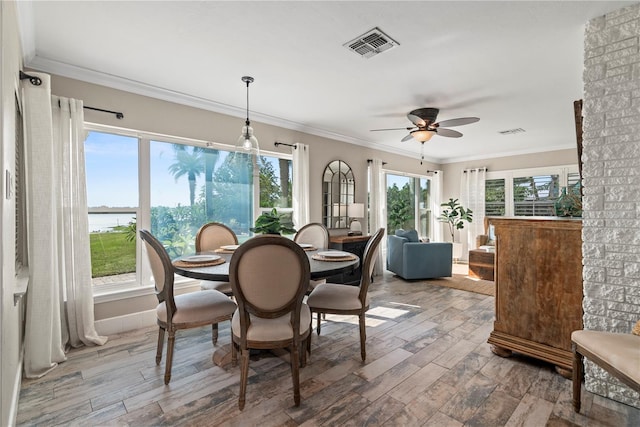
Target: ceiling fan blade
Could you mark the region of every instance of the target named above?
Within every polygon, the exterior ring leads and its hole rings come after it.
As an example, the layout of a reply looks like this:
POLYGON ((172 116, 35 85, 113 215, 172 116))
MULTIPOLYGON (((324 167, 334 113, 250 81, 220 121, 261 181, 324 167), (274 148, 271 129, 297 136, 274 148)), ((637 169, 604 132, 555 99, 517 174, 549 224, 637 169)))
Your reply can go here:
POLYGON ((447 137, 460 138, 463 134, 457 131, 449 129, 443 128, 437 128, 436 131, 437 135, 447 137))
POLYGON ((404 142, 412 139, 414 137, 410 134, 409 134, 400 140, 402 141, 400 142, 404 142))
POLYGON ((420 117, 410 113, 407 116, 408 119, 418 127, 423 127, 427 126, 427 122, 420 117))
POLYGON ((436 126, 447 127, 452 127, 464 125, 472 123, 479 121, 479 118, 475 117, 464 117, 466 118, 461 118, 446 120, 435 124, 436 126))
POLYGON ((385 131, 402 130, 407 130, 409 131, 415 128, 413 127, 404 127, 400 128, 394 128, 378 129, 374 129, 369 131, 385 131))

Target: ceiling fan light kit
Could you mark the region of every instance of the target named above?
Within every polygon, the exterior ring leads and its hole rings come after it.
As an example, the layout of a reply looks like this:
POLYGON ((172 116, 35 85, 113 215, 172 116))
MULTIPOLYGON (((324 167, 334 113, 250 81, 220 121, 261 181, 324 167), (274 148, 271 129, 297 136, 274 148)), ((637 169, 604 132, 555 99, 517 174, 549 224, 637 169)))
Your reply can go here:
POLYGON ((439 112, 438 108, 425 107, 413 110, 407 114, 407 118, 412 122, 413 126, 403 128, 381 129, 375 129, 372 131, 403 130, 407 130, 411 133, 400 140, 403 142, 412 139, 422 143, 429 141, 436 134, 444 137, 457 138, 463 136, 460 132, 445 128, 448 127, 461 126, 479 121, 478 117, 466 117, 447 120, 440 122, 436 122, 439 112))

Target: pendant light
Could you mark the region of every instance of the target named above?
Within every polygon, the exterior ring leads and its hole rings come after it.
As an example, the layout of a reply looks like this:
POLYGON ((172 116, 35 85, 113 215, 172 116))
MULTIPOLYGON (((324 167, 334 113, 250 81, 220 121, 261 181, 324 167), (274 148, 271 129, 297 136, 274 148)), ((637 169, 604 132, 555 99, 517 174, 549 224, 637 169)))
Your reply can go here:
POLYGON ((250 125, 249 114, 249 84, 253 82, 255 78, 248 76, 243 76, 242 81, 246 83, 247 93, 247 97, 246 110, 247 112, 245 124, 242 129, 242 132, 237 142, 236 151, 259 156, 259 144, 257 139, 254 135, 253 129, 250 125))

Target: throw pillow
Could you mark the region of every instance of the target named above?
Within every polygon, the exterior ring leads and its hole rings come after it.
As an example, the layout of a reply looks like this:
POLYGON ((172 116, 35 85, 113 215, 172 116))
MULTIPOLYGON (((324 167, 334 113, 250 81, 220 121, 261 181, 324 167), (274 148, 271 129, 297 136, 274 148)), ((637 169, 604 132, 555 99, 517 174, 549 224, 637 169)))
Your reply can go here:
POLYGON ((398 229, 400 230, 396 230, 395 235, 397 236, 406 238, 409 242, 419 242, 419 238, 418 234, 416 230, 408 230, 398 229))

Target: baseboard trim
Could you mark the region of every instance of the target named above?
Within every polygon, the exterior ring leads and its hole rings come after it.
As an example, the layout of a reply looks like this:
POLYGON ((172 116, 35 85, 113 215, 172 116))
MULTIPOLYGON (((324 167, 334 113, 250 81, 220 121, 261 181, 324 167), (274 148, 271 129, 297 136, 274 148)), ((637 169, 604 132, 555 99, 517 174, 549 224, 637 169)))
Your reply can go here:
POLYGON ((95 329, 99 335, 107 336, 156 325, 157 321, 156 310, 155 309, 104 319, 95 321, 95 329))

